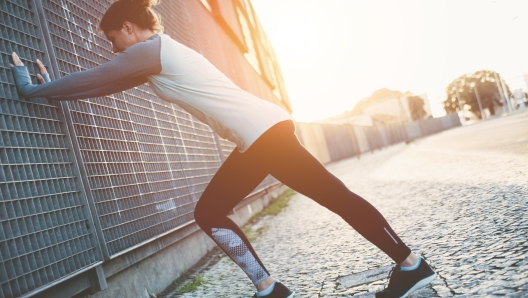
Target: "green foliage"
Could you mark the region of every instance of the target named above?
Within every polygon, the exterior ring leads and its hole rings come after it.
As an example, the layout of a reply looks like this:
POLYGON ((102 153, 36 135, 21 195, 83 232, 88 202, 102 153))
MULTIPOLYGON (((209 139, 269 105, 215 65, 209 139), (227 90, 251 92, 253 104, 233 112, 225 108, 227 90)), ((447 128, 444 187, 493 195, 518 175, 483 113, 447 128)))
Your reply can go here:
POLYGON ((255 214, 251 217, 246 225, 242 229, 242 230, 250 242, 255 240, 265 231, 265 227, 260 227, 256 230, 253 230, 252 226, 261 219, 266 216, 274 216, 281 212, 288 204, 293 194, 295 194, 295 191, 289 189, 278 197, 272 200, 272 203, 267 207, 261 211, 255 214))
POLYGON ((251 242, 255 241, 259 235, 255 232, 253 230, 251 226, 249 225, 245 225, 242 229, 243 232, 248 240, 251 242))
POLYGON ((195 291, 198 287, 199 286, 204 284, 208 281, 206 279, 199 275, 196 277, 191 281, 183 285, 178 288, 178 293, 181 294, 182 294, 195 291))
POLYGON ((280 213, 288 204, 291 198, 295 193, 296 192, 289 188, 285 192, 272 201, 270 205, 263 210, 256 214, 252 216, 250 220, 249 219, 249 223, 253 223, 257 221, 263 217, 269 215, 276 215, 280 213))
POLYGON ((256 217, 258 215, 259 217, 263 217, 269 215, 276 215, 282 211, 288 204, 290 200, 292 195, 295 194, 295 191, 289 189, 286 191, 274 200, 273 201, 269 206, 257 214, 252 217, 252 219, 256 217))
POLYGON ((427 114, 424 108, 424 100, 419 96, 409 96, 408 99, 408 103, 411 114, 412 120, 415 121, 423 119, 427 114))
MULTIPOLYGON (((496 74, 500 81, 500 75, 494 71, 486 70, 481 70, 469 75, 462 75, 451 82, 446 88, 447 99, 443 102, 445 110, 447 114, 454 113, 460 110, 456 92, 457 88, 460 96, 462 106, 469 105, 469 110, 482 119, 474 87, 478 89, 478 91, 483 109, 488 108, 493 116, 494 112, 494 106, 497 104, 502 106, 500 93, 496 83, 495 74, 496 74)), ((512 94, 508 86, 506 86, 508 97, 512 94)))

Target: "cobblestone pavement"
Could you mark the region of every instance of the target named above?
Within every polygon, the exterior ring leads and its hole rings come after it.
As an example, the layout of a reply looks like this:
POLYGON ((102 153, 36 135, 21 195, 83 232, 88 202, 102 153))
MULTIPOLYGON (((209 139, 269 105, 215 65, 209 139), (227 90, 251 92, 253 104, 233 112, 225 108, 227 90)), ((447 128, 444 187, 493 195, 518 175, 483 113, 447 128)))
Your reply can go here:
MULTIPOLYGON (((507 117, 494 119, 444 132, 406 145, 402 144, 371 154, 330 164, 328 168, 352 190, 366 199, 379 209, 403 240, 416 252, 425 256, 438 273, 438 278, 430 285, 409 297, 448 297, 452 296, 481 297, 499 296, 528 297, 528 166, 528 112, 507 117)), ((277 216, 261 220, 254 229, 264 227, 265 231, 253 244, 271 274, 297 292, 296 297, 372 297, 374 292, 384 287, 387 279, 349 288, 342 287, 337 280, 341 277, 392 264, 391 260, 353 230, 340 218, 304 196, 296 194, 285 209, 277 216)), ((208 281, 193 292, 171 297, 251 297, 254 288, 243 272, 228 257, 222 257, 217 263, 200 273, 208 281)))

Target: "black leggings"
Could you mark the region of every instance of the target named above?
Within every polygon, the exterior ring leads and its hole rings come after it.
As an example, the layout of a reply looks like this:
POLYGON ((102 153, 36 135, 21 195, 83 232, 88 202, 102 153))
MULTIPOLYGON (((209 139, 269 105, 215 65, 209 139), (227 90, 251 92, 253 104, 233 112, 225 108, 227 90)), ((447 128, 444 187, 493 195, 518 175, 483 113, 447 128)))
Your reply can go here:
POLYGON ((284 121, 275 125, 263 134, 246 152, 242 153, 235 149, 224 162, 203 193, 196 207, 194 216, 199 225, 246 273, 255 285, 270 275, 260 260, 240 228, 227 216, 233 208, 251 192, 269 174, 296 191, 310 198, 340 216, 364 237, 383 251, 398 264, 404 261, 411 252, 392 229, 385 219, 371 204, 352 192, 301 145, 294 133, 295 127, 293 121, 284 121))

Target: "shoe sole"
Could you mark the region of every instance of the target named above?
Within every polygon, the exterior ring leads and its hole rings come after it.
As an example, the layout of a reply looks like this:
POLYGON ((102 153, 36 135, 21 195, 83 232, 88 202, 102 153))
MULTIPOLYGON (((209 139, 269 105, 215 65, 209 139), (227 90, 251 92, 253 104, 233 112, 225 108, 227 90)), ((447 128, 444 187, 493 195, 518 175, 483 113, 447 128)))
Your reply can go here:
POLYGON ((402 298, 407 297, 408 295, 417 290, 425 286, 430 283, 436 278, 437 274, 435 272, 434 274, 428 277, 421 280, 417 283, 403 295, 399 297, 402 298))
POLYGON ((293 298, 295 293, 296 292, 292 292, 292 294, 285 298, 293 298))

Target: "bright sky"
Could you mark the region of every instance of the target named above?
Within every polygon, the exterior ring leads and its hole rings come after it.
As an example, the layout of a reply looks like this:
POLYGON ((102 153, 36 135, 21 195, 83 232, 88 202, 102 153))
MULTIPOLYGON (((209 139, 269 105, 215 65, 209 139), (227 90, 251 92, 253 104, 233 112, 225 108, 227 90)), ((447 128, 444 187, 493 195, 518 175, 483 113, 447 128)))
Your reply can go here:
POLYGON ((312 121, 340 114, 351 109, 358 100, 383 87, 420 94, 427 93, 435 117, 445 114, 439 103, 445 98, 444 88, 457 76, 483 69, 495 70, 505 77, 511 89, 526 88, 522 75, 523 70, 528 73, 528 0, 448 0, 444 1, 348 0, 251 0, 255 10, 277 54, 294 112, 293 116, 298 121, 312 121))

